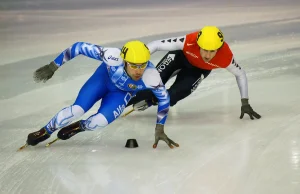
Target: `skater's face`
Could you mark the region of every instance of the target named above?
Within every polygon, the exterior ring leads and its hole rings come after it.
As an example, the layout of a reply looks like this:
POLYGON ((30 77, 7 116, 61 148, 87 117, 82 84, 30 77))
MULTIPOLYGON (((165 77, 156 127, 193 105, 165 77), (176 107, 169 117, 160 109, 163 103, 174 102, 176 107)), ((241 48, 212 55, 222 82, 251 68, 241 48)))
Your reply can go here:
POLYGON ((204 61, 204 62, 208 62, 216 55, 217 51, 218 50, 205 50, 201 48, 200 49, 200 54, 202 58, 204 61))
POLYGON ((132 79, 136 81, 140 79, 141 79, 142 76, 146 68, 148 63, 138 64, 133 64, 126 62, 127 63, 126 68, 126 70, 128 74, 132 79))

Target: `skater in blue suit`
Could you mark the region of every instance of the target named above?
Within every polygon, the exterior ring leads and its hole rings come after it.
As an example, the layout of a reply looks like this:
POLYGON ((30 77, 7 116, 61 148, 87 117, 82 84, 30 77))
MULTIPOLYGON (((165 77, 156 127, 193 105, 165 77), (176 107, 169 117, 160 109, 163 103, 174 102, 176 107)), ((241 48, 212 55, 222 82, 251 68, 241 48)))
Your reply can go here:
POLYGON ((42 67, 35 71, 34 76, 36 82, 45 82, 51 78, 56 70, 68 61, 79 55, 83 55, 101 61, 102 63, 82 87, 75 101, 71 106, 64 108, 60 111, 43 127, 38 131, 29 134, 27 140, 26 145, 34 146, 43 141, 49 138, 54 131, 59 130, 57 135, 58 139, 65 140, 80 132, 87 131, 91 131, 103 128, 119 117, 132 97, 140 90, 151 89, 154 94, 159 100, 156 125, 155 130, 155 140, 152 148, 156 148, 159 140, 165 141, 170 148, 180 146, 166 136, 164 132, 164 125, 167 118, 170 102, 169 95, 165 87, 162 83, 160 76, 154 65, 149 61, 150 57, 150 52, 146 45, 139 41, 130 41, 125 44, 122 49, 116 48, 109 48, 82 42, 77 42, 57 56, 57 58, 49 64, 42 67), (101 105, 97 113, 84 120, 77 120, 81 117, 99 100, 102 100, 101 105))

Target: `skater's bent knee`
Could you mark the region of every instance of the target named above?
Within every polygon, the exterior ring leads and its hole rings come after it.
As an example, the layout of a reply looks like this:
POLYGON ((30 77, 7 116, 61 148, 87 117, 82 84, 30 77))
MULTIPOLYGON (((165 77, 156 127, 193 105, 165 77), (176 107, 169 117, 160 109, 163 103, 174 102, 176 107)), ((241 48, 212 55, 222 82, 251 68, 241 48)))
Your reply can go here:
POLYGON ((55 123, 59 126, 52 127, 57 128, 58 128, 62 127, 79 118, 84 114, 84 110, 79 106, 77 105, 73 105, 68 107, 67 107, 61 110, 57 115, 54 120, 54 124, 55 123))
POLYGON ((72 108, 71 109, 72 113, 78 117, 82 117, 80 116, 84 115, 85 112, 83 108, 78 105, 74 105, 70 107, 72 108))
POLYGON ((106 118, 103 114, 99 113, 97 114, 92 116, 87 119, 84 123, 85 124, 84 128, 88 130, 94 130, 103 128, 108 125, 108 122, 106 118))
POLYGON ((187 88, 181 88, 171 87, 168 91, 170 98, 170 106, 174 106, 176 103, 190 95, 192 93, 191 89, 187 88))
POLYGON ((177 103, 177 100, 173 100, 175 101, 170 100, 170 104, 171 108, 173 106, 177 103))

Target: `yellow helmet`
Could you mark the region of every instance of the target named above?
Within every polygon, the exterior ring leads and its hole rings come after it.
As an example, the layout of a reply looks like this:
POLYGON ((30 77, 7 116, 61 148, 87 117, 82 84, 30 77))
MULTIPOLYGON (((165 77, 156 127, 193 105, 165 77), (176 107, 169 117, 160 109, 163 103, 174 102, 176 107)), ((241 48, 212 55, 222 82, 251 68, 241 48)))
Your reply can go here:
POLYGON ((216 50, 220 48, 223 44, 224 42, 224 38, 223 34, 220 30, 220 29, 215 26, 204 26, 199 32, 197 38, 197 43, 202 49, 209 50, 216 50))
POLYGON ((122 57, 124 61, 135 64, 142 64, 148 62, 150 58, 150 52, 148 48, 143 42, 136 40, 134 41, 130 41, 126 43, 123 47, 121 51, 121 57, 122 57))

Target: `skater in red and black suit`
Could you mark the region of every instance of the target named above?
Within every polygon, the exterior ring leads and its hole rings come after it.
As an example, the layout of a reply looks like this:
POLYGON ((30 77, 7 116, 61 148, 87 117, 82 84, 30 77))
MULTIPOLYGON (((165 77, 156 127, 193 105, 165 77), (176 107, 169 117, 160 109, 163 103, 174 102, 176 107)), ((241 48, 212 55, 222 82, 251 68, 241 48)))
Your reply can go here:
MULTIPOLYGON (((220 29, 215 26, 206 26, 199 31, 191 33, 180 37, 174 37, 150 42, 147 46, 152 54, 157 51, 169 51, 161 60, 156 67, 160 74, 163 84, 166 84, 170 78, 176 75, 176 79, 172 86, 168 90, 170 97, 170 105, 173 106, 179 101, 189 96, 210 73, 213 69, 224 68, 233 74, 236 78, 241 97, 241 113, 240 118, 242 119, 245 113, 249 115, 252 120, 255 118, 259 119, 261 116, 253 110, 249 103, 248 88, 248 83, 246 73, 238 64, 235 60, 232 52, 228 44, 224 41, 224 36, 220 29)), ((134 110, 142 111, 157 103, 157 98, 149 91, 145 90, 137 93, 137 95, 129 102, 128 106, 133 104, 134 110)))

